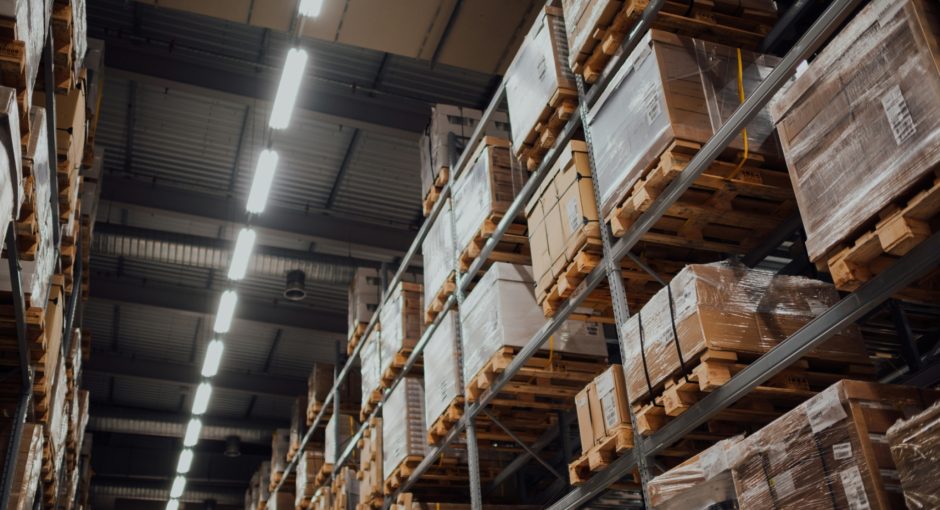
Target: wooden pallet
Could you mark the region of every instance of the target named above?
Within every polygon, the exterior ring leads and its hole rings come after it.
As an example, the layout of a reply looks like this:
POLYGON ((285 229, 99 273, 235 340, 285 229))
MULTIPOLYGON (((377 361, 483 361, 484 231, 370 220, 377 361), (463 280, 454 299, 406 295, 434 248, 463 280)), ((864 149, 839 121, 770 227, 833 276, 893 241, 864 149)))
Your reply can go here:
MULTIPOLYGON (((745 397, 716 416, 715 421, 742 425, 753 424, 759 426, 768 423, 835 382, 845 378, 864 379, 873 377, 874 369, 872 365, 803 358, 752 391, 745 397)), ((654 388, 655 396, 650 400, 649 396, 633 404, 638 432, 645 436, 651 435, 674 418, 681 415, 704 396, 727 383, 734 375, 747 367, 759 355, 706 349, 700 357, 686 362, 689 372, 686 378, 680 372, 667 379, 660 389, 654 388)), ((737 427, 724 427, 728 432, 728 437, 742 431, 737 427)))
POLYGON ((431 324, 441 312, 445 311, 443 306, 456 289, 456 275, 453 271, 447 278, 444 283, 429 303, 425 303, 426 308, 424 317, 425 325, 431 324))
POLYGON ((593 473, 603 470, 618 457, 631 450, 634 444, 633 431, 630 426, 625 424, 620 426, 576 460, 569 465, 569 475, 570 483, 575 486, 580 485, 589 480, 593 473))
POLYGON ((360 412, 360 422, 364 422, 372 413, 375 409, 376 405, 381 401, 383 393, 382 389, 375 389, 367 393, 362 395, 362 406, 360 412))
MULTIPOLYGON (((744 9, 736 12, 728 9, 727 2, 683 0, 667 0, 653 21, 652 28, 673 32, 683 35, 748 49, 757 49, 776 22, 776 13, 744 9)), ((640 19, 650 0, 601 0, 605 10, 604 14, 598 17, 598 25, 588 29, 591 33, 580 48, 571 48, 573 72, 582 75, 587 83, 595 83, 627 35, 640 19)))
MULTIPOLYGON (((506 233, 501 237, 494 250, 487 259, 487 263, 498 262, 506 262, 516 264, 531 264, 531 257, 528 244, 527 225, 524 218, 517 218, 510 226, 506 233)), ((461 253, 458 259, 458 267, 461 272, 466 272, 479 256, 483 247, 491 237, 502 217, 501 213, 494 213, 484 221, 477 233, 469 244, 461 253)))
POLYGON ((424 217, 428 216, 442 193, 444 188, 449 180, 449 167, 443 165, 439 170, 437 175, 430 189, 426 195, 422 203, 422 209, 424 217))
POLYGON ((574 89, 559 87, 545 106, 539 116, 539 120, 526 136, 524 141, 516 151, 516 156, 523 165, 530 171, 535 171, 547 151, 553 147, 557 138, 570 118, 577 113, 578 105, 578 92, 574 89))
POLYGON ((54 4, 51 20, 51 27, 55 52, 54 59, 54 77, 57 91, 68 92, 76 85, 78 78, 75 73, 73 47, 76 42, 72 40, 73 34, 72 26, 74 22, 73 6, 68 2, 58 2, 54 4))
MULTIPOLYGON (((866 282, 892 265, 901 257, 936 232, 940 226, 940 170, 936 170, 909 200, 897 204, 891 204, 879 213, 877 221, 871 228, 832 249, 818 263, 821 269, 829 271, 837 289, 853 292, 866 282)), ((940 298, 940 270, 932 273, 897 295, 903 298, 934 303, 940 298)))
MULTIPOLYGON (((404 347, 398 351, 393 355, 389 365, 384 371, 380 380, 379 390, 390 389, 396 378, 402 371, 413 350, 413 347, 404 347)), ((412 345, 416 344, 417 340, 411 339, 407 339, 403 342, 412 345)), ((423 366, 420 361, 415 364, 416 369, 423 366)))
POLYGON ((316 488, 323 487, 329 480, 333 472, 334 465, 330 463, 324 463, 321 468, 318 472, 314 480, 314 487, 316 488))
MULTIPOLYGON (((347 343, 347 355, 351 355, 358 344, 361 340, 364 333, 368 325, 368 322, 360 322, 350 331, 347 343)), ((379 324, 377 323, 374 328, 375 331, 380 331, 379 324)))
POLYGON ((457 396, 439 417, 428 427, 427 440, 429 445, 435 445, 446 436, 463 415, 464 409, 464 400, 463 396, 457 396))
MULTIPOLYGON (((754 248, 795 211, 796 204, 788 173, 773 163, 765 162, 761 156, 752 152, 743 166, 738 169, 743 154, 739 151, 729 150, 709 166, 706 170, 653 227, 642 239, 646 241, 669 246, 696 249, 729 254, 745 254, 754 248)), ((674 179, 680 175, 701 147, 699 143, 680 140, 675 140, 647 169, 644 175, 606 218, 614 236, 622 237, 674 179)))
MULTIPOLYGON (((606 359, 590 356, 556 352, 552 353, 542 350, 533 355, 502 389, 497 397, 491 401, 491 407, 496 408, 502 407, 541 410, 569 409, 574 407, 574 395, 607 367, 606 359)), ((506 369, 521 349, 514 347, 502 347, 492 356, 478 373, 467 382, 465 395, 467 402, 476 402, 479 398, 506 369)))
POLYGON ((393 469, 389 476, 386 477, 384 484, 384 490, 386 495, 391 495, 405 481, 409 478, 414 469, 424 459, 420 456, 414 455, 409 455, 400 464, 393 469))

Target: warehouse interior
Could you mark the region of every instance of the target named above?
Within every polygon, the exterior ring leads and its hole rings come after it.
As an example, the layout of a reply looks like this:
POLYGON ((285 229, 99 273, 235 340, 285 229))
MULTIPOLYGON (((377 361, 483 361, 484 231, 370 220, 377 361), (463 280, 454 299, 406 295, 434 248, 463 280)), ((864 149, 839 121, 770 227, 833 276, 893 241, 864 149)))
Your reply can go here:
POLYGON ((10 167, 0 199, 4 242, 0 286, 0 434, 4 448, 0 508, 78 510, 429 510, 833 508, 940 508, 940 501, 940 233, 940 95, 940 9, 928 0, 8 0, 0 9, 0 161, 10 167))

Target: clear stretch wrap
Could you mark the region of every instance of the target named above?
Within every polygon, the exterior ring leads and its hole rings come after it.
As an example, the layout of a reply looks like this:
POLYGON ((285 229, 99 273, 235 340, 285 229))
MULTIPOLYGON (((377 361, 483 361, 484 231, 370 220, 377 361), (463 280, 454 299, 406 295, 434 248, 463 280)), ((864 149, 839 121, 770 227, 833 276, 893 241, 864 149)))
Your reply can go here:
POLYGON ((25 66, 22 72, 25 79, 25 105, 33 104, 32 96, 36 83, 46 36, 46 30, 49 25, 52 11, 52 2, 40 0, 2 0, 0 4, 0 16, 10 18, 14 23, 12 38, 24 43, 24 58, 25 66))
POLYGON ((456 270, 456 263, 459 253, 454 242, 452 210, 450 198, 446 203, 438 216, 432 224, 422 244, 424 279, 424 306, 429 307, 442 289, 450 276, 456 270))
POLYGON ((291 409, 291 415, 289 439, 290 448, 295 451, 300 445, 305 431, 307 404, 307 400, 305 396, 301 396, 296 398, 291 409))
MULTIPOLYGON (((15 510, 32 510, 39 483, 42 467, 43 443, 42 429, 41 425, 33 423, 24 423, 20 440, 16 465, 14 469, 8 508, 15 510)), ((8 422, 4 425, 8 427, 0 437, 3 442, 4 452, 9 446, 12 430, 12 422, 8 422)))
POLYGON ((378 303, 381 298, 380 277, 377 269, 371 268, 357 268, 348 291, 348 311, 349 335, 353 332, 359 323, 366 323, 370 321, 373 314, 378 307, 378 303))
POLYGON ((397 354, 408 351, 416 345, 422 334, 423 324, 422 285, 409 282, 400 282, 393 291, 380 311, 380 322, 382 326, 379 336, 381 348, 380 363, 380 373, 384 374, 394 361, 397 354))
POLYGON ((73 15, 72 24, 73 71, 78 77, 84 64, 85 58, 88 46, 87 41, 87 27, 86 0, 70 0, 73 15))
POLYGON ((871 220, 877 220, 879 212, 909 192, 916 183, 933 172, 940 160, 940 49, 937 42, 940 31, 940 9, 935 1, 913 0, 873 0, 819 53, 802 74, 777 96, 772 108, 807 235, 806 246, 811 260, 816 261, 871 220))
POLYGON ((909 419, 896 422, 886 433, 892 456, 899 472, 901 486, 907 508, 914 510, 923 510, 940 507, 940 401, 925 411, 909 419))
POLYGON ((459 357, 459 346, 457 336, 457 312, 449 310, 437 328, 430 338, 423 353, 425 366, 429 368, 424 371, 425 391, 425 421, 429 427, 438 419, 455 399, 463 394, 463 381, 459 357))
MULTIPOLYGON (((428 126, 419 141, 419 149, 421 161, 421 171, 422 197, 426 197, 442 168, 450 168, 452 162, 457 160, 476 128, 482 116, 482 111, 470 108, 437 103, 431 107, 431 117, 428 126), (454 134, 454 146, 456 153, 451 153, 450 134, 454 134)), ((505 112, 494 112, 493 118, 484 129, 484 135, 494 136, 505 138, 509 138, 509 123, 505 112)))
POLYGON ((25 197, 22 167, 18 156, 20 149, 18 119, 18 113, 16 101, 16 90, 5 87, 0 87, 0 136, 0 149, 4 150, 0 158, 0 232, 5 240, 6 230, 10 225, 10 221, 18 218, 25 197))
POLYGON ((529 174, 510 156, 507 141, 488 137, 475 149, 474 157, 469 159, 468 166, 454 185, 453 198, 453 212, 456 222, 457 250, 461 252, 468 247, 477 235, 487 219, 495 215, 499 216, 507 210, 526 183, 529 174))
POLYGON ((268 461, 264 461, 261 465, 259 472, 259 482, 257 495, 259 504, 259 506, 265 506, 270 496, 269 484, 271 477, 271 463, 268 461))
POLYGON ((743 509, 890 509, 905 508, 897 471, 891 457, 885 433, 890 425, 900 418, 912 416, 940 398, 939 392, 904 386, 894 386, 843 380, 818 394, 742 441, 735 449, 732 473, 739 506, 743 509))
POLYGON ((317 475, 323 466, 324 462, 324 453, 322 447, 316 446, 307 448, 298 454, 298 460, 296 466, 295 489, 295 507, 300 507, 310 500, 314 492, 314 483, 317 475))
POLYGON ((382 434, 383 458, 383 479, 388 479, 395 469, 410 456, 424 457, 427 453, 423 387, 420 379, 412 377, 405 377, 388 397, 383 408, 382 434))
POLYGON ((381 379, 381 359, 382 351, 379 339, 379 331, 373 331, 365 341, 360 351, 361 393, 361 402, 363 409, 367 404, 373 391, 378 390, 381 379))
POLYGON ((328 464, 334 464, 337 455, 342 452, 342 450, 356 429, 356 420, 352 415, 344 414, 339 414, 339 444, 337 448, 336 434, 337 416, 333 414, 326 425, 324 448, 324 461, 328 464))
POLYGON ((690 510, 736 508, 736 494, 731 472, 731 468, 737 446, 744 436, 736 436, 731 438, 722 440, 706 450, 651 480, 648 485, 651 508, 657 510, 690 510))
MULTIPOLYGON (((290 444, 290 429, 286 428, 278 428, 272 434, 272 442, 271 469, 272 473, 281 473, 285 470, 287 463, 286 459, 290 444)), ((273 475, 271 480, 274 480, 273 475)))
POLYGON ((568 49, 561 9, 554 7, 545 7, 526 36, 516 56, 506 72, 506 96, 511 127, 511 136, 514 152, 518 153, 523 144, 528 143, 528 137, 535 127, 558 89, 576 90, 576 83, 568 65, 568 49))
POLYGON ((38 229, 38 245, 32 261, 23 262, 23 286, 30 294, 30 306, 44 308, 49 298, 49 283, 55 268, 56 256, 53 237, 53 227, 55 220, 50 202, 51 195, 50 168, 45 108, 33 106, 30 135, 24 160, 29 163, 33 186, 32 202, 38 229))
POLYGON ((566 38, 569 49, 569 58, 568 63, 570 68, 575 68, 578 60, 579 52, 583 51, 590 41, 595 40, 595 30, 599 27, 607 26, 622 9, 623 0, 561 0, 566 30, 566 38))
MULTIPOLYGON (((589 113, 588 123, 593 137, 596 176, 601 194, 601 212, 605 218, 644 174, 647 168, 677 139, 704 144, 739 106, 737 53, 736 48, 690 38, 652 29, 638 44, 589 113)), ((749 152, 775 156, 778 151, 770 114, 762 109, 747 127, 749 152)), ((778 62, 777 58, 742 51, 744 95, 753 92, 778 62)), ((730 143, 729 148, 743 150, 743 138, 739 135, 730 143)))
POLYGON ((53 464, 56 474, 63 468, 63 464, 69 420, 68 415, 68 393, 64 357, 59 357, 52 389, 53 395, 48 425, 49 429, 47 439, 51 444, 53 455, 53 464))
MULTIPOLYGON (((493 355, 502 347, 524 347, 546 322, 542 309, 535 301, 531 268, 527 266, 494 262, 468 296, 460 310, 461 339, 464 359, 464 380, 468 381, 476 375, 493 355)), ((602 356, 607 354, 605 339, 600 325, 590 322, 569 320, 562 324, 549 342, 543 343, 543 349, 548 350, 550 346, 554 351, 602 356)))
MULTIPOLYGON (((637 313, 631 317, 623 327, 622 336, 627 387, 631 403, 647 396, 649 385, 657 391, 668 378, 682 372, 676 338, 687 370, 691 369, 699 355, 708 350, 760 355, 774 347, 837 301, 840 297, 831 284, 802 277, 778 276, 771 272, 725 262, 686 266, 637 313)), ((854 325, 837 334, 809 353, 806 357, 864 365, 869 363, 859 332, 854 325)))

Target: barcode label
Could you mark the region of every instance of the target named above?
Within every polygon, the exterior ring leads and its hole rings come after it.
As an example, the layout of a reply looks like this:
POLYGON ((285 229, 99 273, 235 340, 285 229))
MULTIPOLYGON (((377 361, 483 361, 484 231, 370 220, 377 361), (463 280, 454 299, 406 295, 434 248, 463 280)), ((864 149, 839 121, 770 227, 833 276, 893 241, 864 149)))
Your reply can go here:
POLYGON ((830 387, 830 389, 825 390, 806 403, 806 413, 811 428, 814 434, 818 434, 838 422, 848 417, 847 416, 838 397, 837 387, 830 387))
POLYGON ((870 504, 869 504, 860 472, 857 466, 852 466, 851 468, 841 471, 840 476, 850 510, 870 510, 870 504))
POLYGON ((844 460, 852 457, 852 448, 851 443, 847 442, 833 445, 833 452, 835 460, 844 460))
POLYGON ((897 144, 900 145, 906 141, 915 134, 916 130, 910 111, 901 91, 899 86, 896 85, 890 89, 881 97, 881 101, 893 134, 897 144))
POLYGON ((652 125, 659 116, 662 110, 661 104, 657 88, 655 86, 651 86, 644 97, 644 104, 648 125, 652 125))

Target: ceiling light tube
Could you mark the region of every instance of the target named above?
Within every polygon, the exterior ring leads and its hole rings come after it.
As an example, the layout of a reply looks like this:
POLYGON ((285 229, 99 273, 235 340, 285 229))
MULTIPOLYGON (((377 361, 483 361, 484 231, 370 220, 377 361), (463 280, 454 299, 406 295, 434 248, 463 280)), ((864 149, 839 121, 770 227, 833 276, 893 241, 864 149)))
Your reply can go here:
POLYGON ((319 16, 323 5, 323 0, 301 0, 298 9, 300 15, 310 18, 315 18, 319 16))
POLYGON ((204 382, 198 385, 192 406, 192 414, 197 416, 205 413, 212 395, 212 388, 211 384, 207 382, 204 382))
POLYGON ((208 344, 201 373, 203 377, 212 377, 217 374, 224 348, 224 343, 219 339, 214 339, 208 344))
POLYGON ((178 510, 179 508, 179 500, 177 499, 171 499, 167 502, 166 509, 167 510, 178 510))
POLYGON ((264 211, 279 159, 278 153, 270 149, 265 149, 260 154, 248 198, 246 208, 249 213, 255 214, 259 214, 264 211))
POLYGON ((273 106, 269 122, 270 128, 278 130, 288 128, 307 63, 307 51, 297 48, 291 48, 288 52, 273 106))
POLYGON ((171 498, 175 499, 180 497, 185 489, 186 483, 186 479, 183 475, 178 475, 174 480, 171 488, 170 495, 171 498))
POLYGON ((202 422, 197 418, 192 418, 188 424, 186 430, 183 443, 185 447, 192 447, 197 444, 201 430, 202 422))
POLYGON ((250 258, 253 250, 256 238, 255 230, 248 228, 242 228, 239 233, 232 256, 228 276, 229 280, 241 280, 245 276, 250 258))
POLYGON ((193 459, 194 454, 192 449, 186 448, 181 451, 178 462, 177 467, 177 474, 187 474, 191 467, 193 459))
POLYGON ((227 290, 222 294, 215 320, 214 327, 214 332, 219 333, 227 333, 230 328, 238 298, 237 293, 233 290, 227 290))

